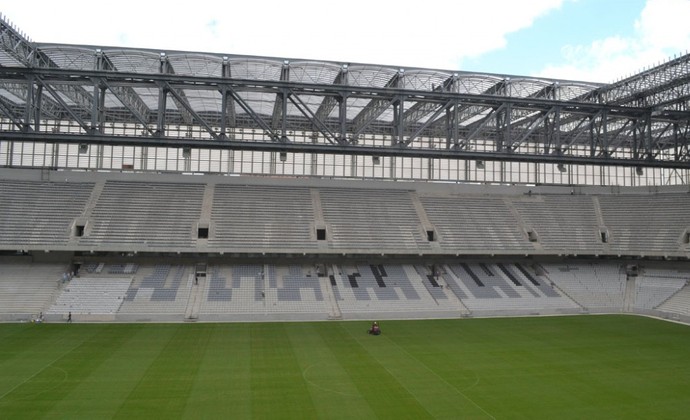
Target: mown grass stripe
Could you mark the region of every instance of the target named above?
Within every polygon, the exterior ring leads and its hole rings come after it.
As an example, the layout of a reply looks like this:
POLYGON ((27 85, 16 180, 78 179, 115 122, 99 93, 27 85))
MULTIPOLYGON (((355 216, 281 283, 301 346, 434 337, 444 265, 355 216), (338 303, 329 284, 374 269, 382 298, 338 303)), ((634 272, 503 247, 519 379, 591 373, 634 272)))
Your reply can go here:
POLYGON ((0 381, 7 397, 0 396, 0 418, 241 418, 485 418, 487 414, 471 412, 461 395, 453 399, 454 388, 497 418, 684 418, 690 405, 690 358, 690 327, 634 316, 582 316, 572 317, 383 322, 383 337, 367 336, 368 322, 215 324, 90 324, 0 325, 0 381))
POLYGON ((331 334, 334 325, 330 323, 299 323, 291 325, 288 331, 293 350, 302 371, 302 375, 314 405, 318 418, 339 419, 361 419, 374 418, 375 414, 364 397, 360 393, 347 370, 341 365, 333 351, 326 345, 326 341, 331 334))
POLYGON ((279 323, 275 324, 251 324, 251 350, 250 361, 252 373, 251 378, 252 419, 274 419, 278 418, 305 419, 316 418, 316 411, 311 399, 298 362, 295 357, 290 340, 286 331, 286 324, 279 323))
POLYGON ((211 325, 204 324, 193 327, 183 324, 174 324, 165 327, 174 329, 174 334, 165 342, 159 342, 154 345, 162 346, 160 353, 153 361, 146 371, 140 382, 134 387, 116 414, 115 418, 131 419, 132 417, 143 418, 171 418, 180 417, 184 411, 193 383, 197 378, 198 370, 212 331, 211 325))
POLYGON ((40 371, 7 394, 0 400, 0 412, 8 418, 30 418, 39 417, 48 412, 70 394, 71 390, 78 386, 89 374, 107 358, 111 351, 118 348, 124 341, 124 336, 111 333, 115 326, 83 326, 56 328, 63 331, 65 339, 63 348, 47 348, 59 354, 65 348, 69 349, 51 363, 39 365, 40 371), (69 343, 74 344, 71 348, 69 343))
POLYGON ((201 416, 208 418, 242 419, 251 417, 251 368, 248 362, 251 356, 250 341, 250 324, 211 324, 211 336, 205 351, 200 357, 202 361, 199 367, 197 379, 193 384, 183 418, 197 418, 201 416))
POLYGON ((123 335, 123 342, 118 348, 112 349, 107 358, 87 376, 61 401, 57 404, 46 414, 45 418, 112 418, 117 412, 130 393, 142 379, 151 363, 159 355, 162 347, 156 343, 167 342, 174 333, 172 328, 149 328, 141 323, 132 325, 117 325, 110 333, 123 335))
MULTIPOLYGON (((429 411, 383 366, 367 351, 359 341, 352 339, 351 328, 355 328, 366 336, 366 327, 363 323, 356 323, 350 324, 340 323, 335 325, 325 339, 326 344, 336 357, 338 361, 348 372, 358 390, 378 418, 419 419, 432 417, 429 411)), ((375 340, 381 337, 367 336, 368 339, 375 340)))
MULTIPOLYGON (((466 382, 461 387, 454 385, 443 377, 444 370, 435 370, 417 358, 402 345, 395 342, 396 335, 399 330, 400 324, 392 324, 385 334, 378 337, 370 337, 361 333, 359 326, 350 326, 349 330, 355 340, 361 344, 371 356, 411 394, 435 418, 455 418, 459 415, 472 418, 494 418, 492 414, 464 393, 463 388, 468 388, 474 384, 477 379, 461 373, 466 382)), ((455 359, 449 354, 442 355, 447 362, 453 360, 452 364, 456 364, 455 359)))

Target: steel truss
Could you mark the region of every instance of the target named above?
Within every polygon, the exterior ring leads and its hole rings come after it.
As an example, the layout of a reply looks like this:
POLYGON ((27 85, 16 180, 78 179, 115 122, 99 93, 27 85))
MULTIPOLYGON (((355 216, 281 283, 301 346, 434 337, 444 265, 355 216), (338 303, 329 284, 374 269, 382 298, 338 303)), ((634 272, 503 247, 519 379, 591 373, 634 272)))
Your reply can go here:
POLYGON ((690 55, 685 55, 612 85, 467 73, 247 57, 175 52, 171 53, 31 43, 3 20, 0 25, 0 95, 1 141, 188 148, 437 158, 690 169, 690 55), (243 136, 244 129, 261 133, 257 136, 243 136))

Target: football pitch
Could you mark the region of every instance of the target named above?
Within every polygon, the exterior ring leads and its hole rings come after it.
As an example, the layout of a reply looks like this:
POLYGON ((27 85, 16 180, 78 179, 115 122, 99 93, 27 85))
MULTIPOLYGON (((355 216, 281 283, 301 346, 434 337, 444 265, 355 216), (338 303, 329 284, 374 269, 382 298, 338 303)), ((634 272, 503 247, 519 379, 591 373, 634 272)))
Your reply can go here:
POLYGON ((322 419, 525 418, 588 418, 687 418, 690 414, 690 327, 648 318, 623 315, 409 321, 382 321, 383 336, 366 335, 369 322, 138 324, 0 324, 0 419, 40 418, 189 418, 322 419))

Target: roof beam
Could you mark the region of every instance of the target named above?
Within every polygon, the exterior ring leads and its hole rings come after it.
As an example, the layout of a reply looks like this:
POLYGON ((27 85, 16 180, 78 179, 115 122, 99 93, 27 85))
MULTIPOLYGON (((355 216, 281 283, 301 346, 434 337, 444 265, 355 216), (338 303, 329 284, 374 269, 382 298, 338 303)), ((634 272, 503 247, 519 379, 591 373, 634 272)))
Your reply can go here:
POLYGON ((53 87, 46 83, 39 77, 36 80, 38 84, 43 86, 53 97, 62 107, 82 128, 87 133, 91 131, 90 125, 86 124, 84 120, 77 114, 73 108, 66 103, 57 91, 53 87))
POLYGON ((257 114, 254 111, 249 105, 231 86, 225 85, 224 87, 238 105, 267 133, 271 140, 276 141, 280 141, 282 138, 257 114))
POLYGON ((296 95, 290 94, 288 97, 295 107, 306 117, 312 120, 314 125, 319 132, 332 144, 338 143, 336 137, 329 129, 325 124, 316 118, 315 114, 311 112, 310 108, 296 95))
MULTIPOLYGON (((27 83, 0 82, 0 89, 6 90, 15 96, 27 102, 29 93, 27 83)), ((62 114, 60 107, 57 103, 49 98, 43 98, 41 105, 41 112, 42 114, 55 119, 59 118, 62 114)))
MULTIPOLYGON (((275 130, 280 130, 284 137, 286 133, 287 99, 289 94, 287 88, 282 88, 276 94, 276 98, 274 102, 271 127, 275 130)), ((285 60, 281 69, 280 81, 289 82, 290 78, 290 72, 289 61, 285 60)))
POLYGON ((16 116, 11 110, 5 102, 4 98, 0 98, 0 112, 6 116, 10 122, 16 126, 20 130, 25 130, 28 126, 24 123, 22 119, 16 116))
POLYGON ((53 144, 95 144, 152 147, 166 147, 179 148, 188 147, 200 149, 274 151, 280 152, 303 153, 357 155, 389 157, 393 156, 431 158, 499 161, 598 165, 632 167, 636 166, 685 169, 690 169, 690 160, 655 160, 584 156, 574 155, 551 155, 524 153, 512 153, 496 151, 479 151, 449 150, 441 148, 429 149, 416 149, 393 146, 382 147, 372 146, 337 145, 317 143, 301 143, 268 141, 254 142, 231 140, 221 142, 192 140, 180 138, 141 136, 113 136, 97 134, 53 133, 29 133, 2 131, 0 135, 0 141, 29 141, 53 144))
MULTIPOLYGON (((188 104, 188 101, 185 94, 183 88, 176 92, 179 95, 174 95, 172 99, 184 123, 188 125, 193 125, 193 116, 189 112, 186 106, 181 102, 179 98, 182 98, 184 102, 188 104)), ((165 53, 161 53, 161 62, 160 69, 161 73, 168 74, 176 74, 172 65, 169 61, 165 53)), ((158 112, 167 112, 166 108, 162 110, 159 109, 158 112)))
MULTIPOLYGON (((369 103, 354 117, 351 124, 353 135, 352 134, 353 140, 356 140, 366 127, 374 121, 393 104, 401 100, 401 97, 397 96, 393 96, 392 98, 377 98, 371 99, 369 103)), ((397 73, 386 83, 385 88, 399 88, 402 84, 402 80, 404 76, 404 72, 402 70, 397 73)))
POLYGON ((182 106, 189 114, 192 118, 201 124, 211 136, 215 139, 219 139, 219 136, 214 130, 203 118, 199 116, 189 104, 186 98, 181 91, 173 88, 168 84, 166 84, 165 89, 172 94, 173 100, 177 100, 178 106, 182 106))
MULTIPOLYGON (((220 126, 220 135, 222 139, 228 136, 228 128, 233 128, 237 125, 236 120, 235 103, 232 97, 226 88, 220 88, 220 92, 222 96, 220 126)), ((229 80, 232 76, 231 68, 228 57, 223 57, 222 70, 222 77, 229 80)), ((234 134, 232 134, 228 137, 234 138, 234 134)))
MULTIPOLYGON (((339 103, 338 99, 332 95, 326 95, 322 101, 320 105, 315 114, 315 119, 322 122, 326 121, 329 116, 334 109, 339 103)), ((340 70, 338 74, 335 78, 333 82, 334 85, 348 85, 348 65, 343 65, 340 70)))
POLYGON ((0 19, 0 48, 19 63, 26 67, 58 67, 50 59, 38 50, 34 44, 8 24, 4 19, 0 19))
MULTIPOLYGON (((432 112, 438 108, 438 104, 418 101, 407 110, 404 112, 403 119, 406 126, 409 126, 415 123, 425 116, 432 112)), ((445 80, 442 84, 433 88, 432 91, 437 92, 452 92, 457 80, 457 75, 453 75, 445 80)))
MULTIPOLYGON (((108 83, 106 78, 99 78, 99 83, 107 88, 118 100, 144 127, 150 134, 154 134, 154 130, 149 125, 150 110, 133 88, 125 86, 113 86, 108 83)), ((117 72, 118 70, 108 57, 100 50, 96 50, 95 58, 97 70, 113 71, 117 72)))

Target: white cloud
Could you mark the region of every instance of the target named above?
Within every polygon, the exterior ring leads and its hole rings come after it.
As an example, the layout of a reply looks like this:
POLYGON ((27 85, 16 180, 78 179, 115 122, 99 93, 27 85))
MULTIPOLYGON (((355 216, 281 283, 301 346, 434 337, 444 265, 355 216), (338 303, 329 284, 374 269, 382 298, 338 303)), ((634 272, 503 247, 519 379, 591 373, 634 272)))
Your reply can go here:
POLYGON ((344 2, 293 0, 268 0, 261 2, 221 2, 209 0, 198 0, 178 8, 171 2, 164 6, 157 2, 122 0, 99 10, 91 0, 64 1, 14 2, 4 7, 6 15, 38 42, 47 42, 152 48, 329 60, 344 62, 359 62, 434 68, 459 69, 464 58, 473 57, 505 46, 507 34, 529 27, 535 19, 559 7, 564 0, 532 0, 527 8, 523 2, 508 0, 458 1, 432 0, 416 2, 369 0, 351 0, 344 2))
POLYGON ((539 72, 536 76, 603 82, 610 82, 636 73, 645 68, 653 66, 667 60, 676 54, 685 53, 690 43, 690 26, 687 21, 690 16, 690 0, 648 0, 638 19, 634 23, 634 36, 627 38, 615 36, 595 41, 588 45, 567 45, 562 48, 563 64, 549 65, 539 72))

